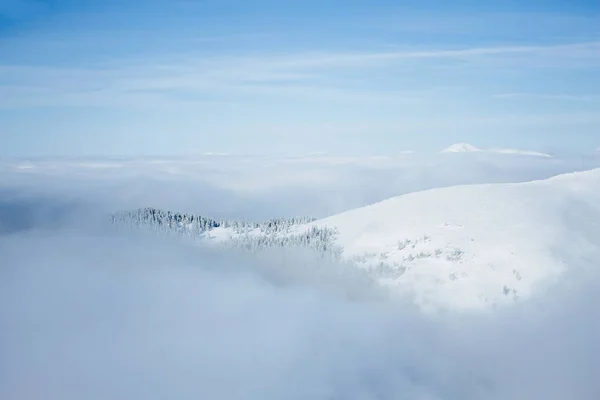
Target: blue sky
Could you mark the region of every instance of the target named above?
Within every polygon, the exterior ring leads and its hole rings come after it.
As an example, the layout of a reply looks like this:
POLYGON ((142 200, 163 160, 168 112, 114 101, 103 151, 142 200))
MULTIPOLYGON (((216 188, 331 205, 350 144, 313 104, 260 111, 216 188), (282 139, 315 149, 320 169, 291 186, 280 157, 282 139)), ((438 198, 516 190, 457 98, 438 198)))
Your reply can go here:
POLYGON ((0 0, 0 156, 77 155, 174 155, 210 152, 299 154, 317 151, 352 154, 393 153, 404 150, 435 150, 465 140, 481 147, 514 147, 545 151, 589 151, 600 147, 600 3, 596 1, 349 1, 172 1, 149 0, 51 1, 0 0))

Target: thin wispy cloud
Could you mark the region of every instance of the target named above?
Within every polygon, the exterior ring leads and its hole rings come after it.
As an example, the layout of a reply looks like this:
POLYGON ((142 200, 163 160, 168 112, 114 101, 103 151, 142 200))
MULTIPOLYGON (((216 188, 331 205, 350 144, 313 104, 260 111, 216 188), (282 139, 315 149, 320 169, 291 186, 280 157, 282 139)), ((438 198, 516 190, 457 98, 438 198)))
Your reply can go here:
POLYGON ((572 101, 593 102, 600 101, 600 95, 580 95, 558 94, 529 93, 528 93, 503 93, 492 96, 495 98, 504 99, 527 98, 534 99, 565 101, 572 101))
POLYGON ((288 63, 295 66, 315 67, 340 66, 350 67, 359 66, 378 65, 390 62, 414 59, 468 59, 489 56, 519 54, 525 54, 537 56, 552 56, 561 58, 562 63, 557 65, 568 66, 571 60, 585 58, 590 62, 590 66, 600 62, 600 42, 589 42, 587 43, 578 43, 542 46, 514 46, 480 47, 457 49, 414 50, 389 52, 337 54, 317 56, 303 55, 296 61, 288 63))
MULTIPOLYGON (((600 42, 591 42, 562 45, 538 46, 508 46, 454 49, 393 51, 389 52, 347 52, 279 54, 258 54, 251 56, 217 56, 204 58, 191 54, 181 55, 177 64, 167 60, 152 64, 140 59, 128 65, 98 68, 93 66, 73 68, 65 67, 2 65, 0 69, 5 84, 0 87, 4 108, 55 104, 99 105, 104 97, 108 106, 121 100, 115 97, 123 97, 133 104, 145 105, 144 98, 151 104, 158 98, 170 91, 183 91, 201 94, 239 94, 260 92, 292 97, 296 94, 305 96, 311 93, 318 98, 325 91, 340 98, 369 98, 386 95, 375 93, 381 90, 369 87, 351 88, 360 78, 340 80, 336 74, 359 69, 379 70, 378 74, 394 75, 394 68, 401 68, 408 62, 426 63, 425 67, 435 60, 476 62, 488 60, 513 67, 531 67, 531 58, 539 58, 544 66, 567 68, 585 62, 589 68, 600 64, 600 42)), ((189 102, 203 102, 200 100, 181 100, 167 98, 162 101, 189 102)), ((398 91, 397 98, 404 99, 412 97, 398 91)), ((491 64, 490 73, 495 68, 491 64)))
POLYGON ((373 22, 374 27, 384 24, 389 29, 401 32, 428 34, 437 34, 449 36, 456 35, 456 36, 465 35, 487 38, 509 37, 514 38, 521 38, 524 31, 531 36, 526 41, 531 42, 543 37, 549 40, 571 41, 575 38, 595 36, 600 36, 600 29, 598 23, 599 17, 597 13, 589 13, 585 15, 543 11, 531 12, 506 11, 494 12, 473 11, 458 13, 454 12, 444 13, 416 12, 394 13, 384 18, 379 18, 373 22))

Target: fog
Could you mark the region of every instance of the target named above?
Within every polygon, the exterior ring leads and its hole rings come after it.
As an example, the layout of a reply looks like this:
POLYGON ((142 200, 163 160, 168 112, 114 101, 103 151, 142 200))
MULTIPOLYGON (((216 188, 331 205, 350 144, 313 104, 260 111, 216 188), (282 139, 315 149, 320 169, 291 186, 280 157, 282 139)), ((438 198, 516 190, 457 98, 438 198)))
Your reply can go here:
POLYGON ((2 199, 31 198, 50 199, 54 204, 67 203, 70 208, 76 203, 111 212, 115 209, 127 209, 149 206, 199 214, 216 218, 266 219, 274 217, 306 216, 324 217, 406 193, 432 188, 465 184, 526 181, 548 178, 557 174, 600 167, 600 155, 557 157, 535 157, 487 154, 416 154, 382 157, 339 157, 329 156, 281 157, 203 156, 192 158, 140 159, 49 159, 0 161, 0 195, 2 199))
MULTIPOLYGON (((125 206, 145 206, 142 196, 129 196, 128 187, 136 188, 135 178, 93 177, 82 187, 71 166, 69 175, 50 176, 32 172, 20 183, 15 172, 5 172, 0 235, 0 398, 7 399, 414 399, 600 399, 600 342, 599 282, 597 272, 573 273, 552 291, 517 306, 477 313, 422 314, 397 294, 381 289, 365 274, 349 266, 326 261, 308 251, 269 251, 259 255, 193 246, 180 240, 113 232, 100 222, 104 212, 125 206)), ((270 196, 285 189, 245 190, 213 185, 214 191, 196 186, 193 199, 224 215, 241 213, 252 191, 256 215, 267 214, 274 200, 270 196)), ((153 197, 149 186, 143 188, 147 201, 167 205, 158 187, 153 197)), ((347 206, 328 203, 325 192, 313 210, 347 206)), ((343 173, 364 182, 354 168, 345 168, 343 173)), ((305 183, 290 185, 292 193, 302 193, 305 183)), ((354 190, 357 204, 371 197, 354 190)), ((598 260, 581 260, 582 267, 595 267, 598 260)), ((177 180, 166 180, 177 198, 177 180)), ((385 187, 384 180, 373 180, 373 187, 385 187)), ((391 170, 381 170, 376 176, 392 176, 391 170)), ((337 185, 329 193, 347 193, 337 185)), ((522 170, 521 178, 537 167, 522 170)), ((385 189, 374 190, 379 197, 385 189)))

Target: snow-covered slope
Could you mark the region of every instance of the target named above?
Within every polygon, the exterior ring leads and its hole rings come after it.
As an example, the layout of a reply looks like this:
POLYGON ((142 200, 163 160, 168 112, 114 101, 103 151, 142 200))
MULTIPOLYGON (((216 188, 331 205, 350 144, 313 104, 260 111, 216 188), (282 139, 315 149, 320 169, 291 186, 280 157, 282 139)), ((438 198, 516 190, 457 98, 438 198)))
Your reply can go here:
POLYGON ((445 149, 440 152, 445 153, 457 153, 474 152, 478 152, 481 150, 476 147, 467 143, 456 143, 445 149))
POLYGON ((463 186, 432 190, 405 195, 314 222, 312 226, 333 228, 340 232, 336 242, 343 248, 342 257, 379 273, 381 283, 393 286, 403 293, 412 293, 420 306, 440 308, 469 309, 503 304, 528 297, 560 278, 567 268, 580 265, 579 261, 600 256, 600 169, 588 172, 564 175, 547 180, 520 184, 498 184, 463 186))
POLYGON ((219 245, 233 244, 251 251, 259 251, 267 247, 307 247, 353 263, 395 293, 409 296, 419 307, 439 309, 476 309, 512 303, 542 292, 558 280, 563 279, 568 269, 586 267, 600 259, 600 169, 562 175, 547 180, 515 184, 489 184, 451 187, 408 194, 313 222, 308 219, 273 220, 263 223, 219 222, 205 218, 147 209, 134 213, 120 213, 115 220, 136 226, 149 224, 159 231, 173 231, 219 245))

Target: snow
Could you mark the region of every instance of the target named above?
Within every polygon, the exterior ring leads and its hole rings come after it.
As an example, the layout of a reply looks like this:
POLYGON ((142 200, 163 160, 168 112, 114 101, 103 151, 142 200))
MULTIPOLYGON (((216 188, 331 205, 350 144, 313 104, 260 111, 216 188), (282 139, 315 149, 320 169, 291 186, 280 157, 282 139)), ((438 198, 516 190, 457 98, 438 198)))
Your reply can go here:
POLYGON ((398 293, 410 294, 422 309, 475 309, 506 304, 529 298, 561 277, 569 266, 574 265, 588 253, 598 256, 600 247, 600 170, 569 174, 543 181, 515 184, 486 184, 435 189, 401 196, 365 207, 356 209, 308 224, 339 230, 338 243, 343 249, 342 257, 371 271, 384 270, 379 280, 381 284, 396 288, 398 293), (566 217, 574 212, 575 208, 583 213, 575 224, 566 217))
POLYGON ((443 153, 458 153, 473 152, 477 152, 481 151, 481 150, 474 146, 467 143, 457 143, 441 151, 443 153))

